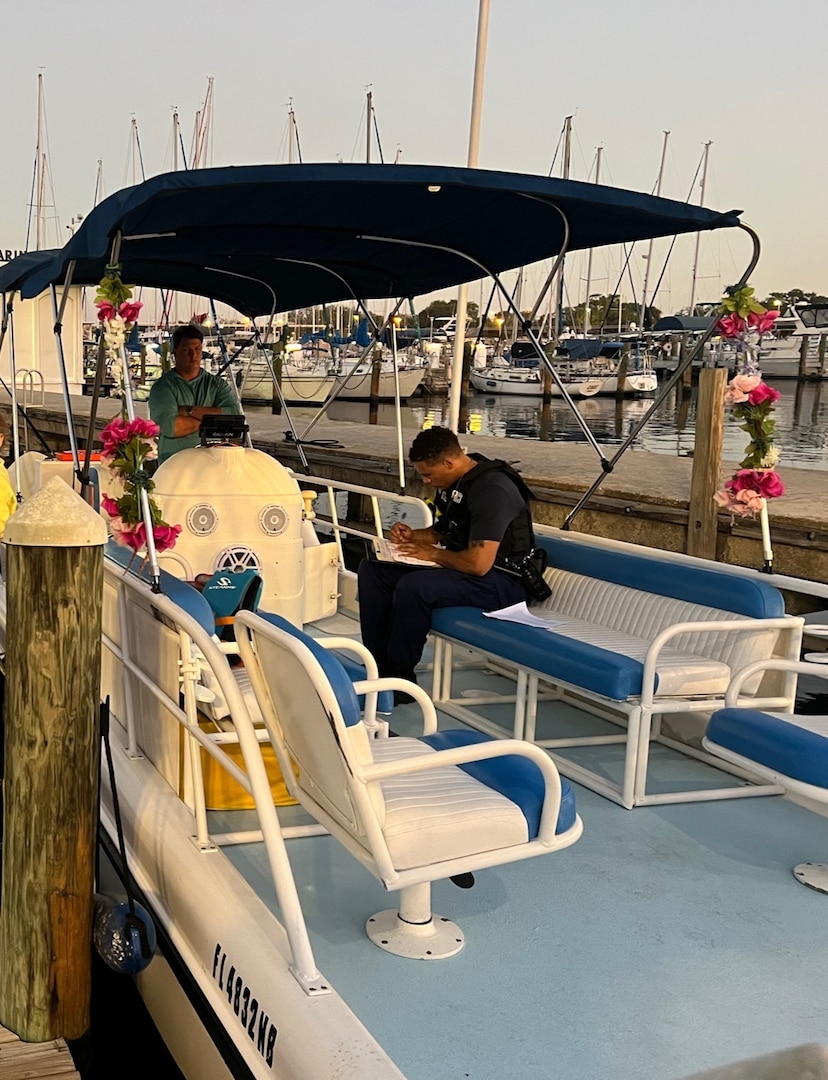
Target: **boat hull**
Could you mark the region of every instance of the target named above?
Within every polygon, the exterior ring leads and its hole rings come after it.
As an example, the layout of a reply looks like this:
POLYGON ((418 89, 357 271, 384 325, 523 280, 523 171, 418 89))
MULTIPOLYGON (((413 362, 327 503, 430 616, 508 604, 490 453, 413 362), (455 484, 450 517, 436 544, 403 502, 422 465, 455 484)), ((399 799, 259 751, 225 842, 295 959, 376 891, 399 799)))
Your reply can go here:
MULTIPOLYGON (((357 372, 349 376, 335 376, 292 370, 285 367, 281 376, 281 390, 285 401, 291 405, 322 404, 338 387, 337 400, 367 401, 371 399, 371 370, 357 372)), ((414 394, 426 374, 425 367, 399 369, 397 381, 393 372, 385 371, 380 373, 378 400, 395 401, 399 385, 399 396, 404 399, 414 394)), ((242 401, 271 401, 274 396, 274 389, 269 376, 257 379, 245 378, 241 388, 242 401)))
MULTIPOLYGON (((123 729, 113 724, 113 754, 130 871, 173 957, 156 957, 138 979, 138 987, 163 1040, 188 1080, 254 1078, 261 1080, 316 1080, 326 1076, 362 1080, 366 1077, 401 1080, 403 1075, 335 992, 319 997, 307 996, 290 970, 290 953, 284 928, 221 850, 203 851, 194 843, 192 815, 147 759, 128 756, 123 745, 123 729), (189 993, 172 974, 177 967, 188 972, 189 993), (232 897, 232 904, 217 902, 222 897, 232 897)), ((111 844, 117 843, 109 783, 103 776, 101 822, 111 844)))
MULTIPOLYGON (((470 380, 473 387, 483 393, 538 397, 543 396, 543 385, 535 371, 513 371, 493 369, 470 373, 470 380)), ((601 376, 597 375, 567 380, 563 384, 571 397, 576 398, 619 394, 618 379, 615 375, 601 376)), ((621 393, 629 395, 654 393, 657 387, 657 377, 653 371, 626 375, 621 393)), ((549 396, 559 398, 563 396, 557 384, 552 382, 549 396)))

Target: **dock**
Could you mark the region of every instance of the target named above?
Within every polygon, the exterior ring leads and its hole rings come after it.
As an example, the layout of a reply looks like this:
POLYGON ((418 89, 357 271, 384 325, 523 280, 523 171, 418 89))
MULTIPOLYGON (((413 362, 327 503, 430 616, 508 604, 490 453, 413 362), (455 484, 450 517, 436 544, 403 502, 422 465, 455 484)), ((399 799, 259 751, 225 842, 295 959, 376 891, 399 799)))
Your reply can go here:
MULTIPOLYGON (((693 458, 630 449, 573 521, 572 530, 678 552, 685 551, 689 522, 689 501, 693 458)), ((603 470, 594 449, 583 443, 498 438, 469 433, 461 436, 461 443, 469 450, 504 459, 518 469, 534 494, 533 513, 537 522, 558 527, 603 470)), ((779 465, 787 490, 785 496, 768 504, 776 573, 828 582, 828 485, 823 471, 788 467, 779 465)), ((302 443, 310 474, 399 492, 396 431, 394 427, 321 419, 302 443)), ((760 568, 762 564, 761 533, 757 519, 732 519, 722 511, 718 518, 717 559, 721 562, 760 568)), ((246 413, 253 444, 299 474, 304 470, 296 444, 287 436, 288 418, 259 407, 246 413)), ((62 395, 46 393, 42 404, 27 406, 27 416, 56 450, 68 448, 67 427, 62 395)), ((71 398, 77 433, 88 429, 91 399, 80 395, 71 398)), ((96 430, 100 431, 120 410, 120 400, 103 397, 97 404, 96 430)), ((297 433, 302 440, 309 418, 317 409, 290 410, 297 433)), ((403 446, 406 452, 419 428, 404 414, 403 446)), ((426 491, 406 466, 406 492, 424 497, 426 491)), ((147 402, 135 402, 136 415, 148 416, 147 402)), ((723 475, 731 474, 738 462, 723 461, 723 475)), ((10 411, 10 402, 0 397, 0 410, 10 411)), ((36 439, 30 437, 28 449, 40 449, 36 439)), ((615 448, 608 446, 603 449, 609 459, 615 448)), ((21 424, 21 441, 27 426, 21 424)))
POLYGON ((35 1080, 59 1078, 63 1080, 81 1080, 80 1073, 76 1070, 73 1059, 66 1043, 62 1038, 43 1043, 24 1043, 12 1032, 0 1026, 0 1077, 4 1080, 35 1080))

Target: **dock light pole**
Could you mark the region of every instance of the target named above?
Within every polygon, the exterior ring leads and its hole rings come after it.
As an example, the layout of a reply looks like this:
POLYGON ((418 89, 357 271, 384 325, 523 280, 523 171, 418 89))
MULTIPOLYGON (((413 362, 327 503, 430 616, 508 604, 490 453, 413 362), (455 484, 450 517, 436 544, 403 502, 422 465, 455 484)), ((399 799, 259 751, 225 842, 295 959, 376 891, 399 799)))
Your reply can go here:
MULTIPOLYGON (((474 77, 467 165, 470 169, 478 166, 480 123, 488 33, 489 9, 489 0, 480 0, 474 77)), ((458 287, 456 310, 454 352, 450 385, 448 426, 456 433, 459 425, 460 403, 461 399, 468 291, 467 283, 458 287)))

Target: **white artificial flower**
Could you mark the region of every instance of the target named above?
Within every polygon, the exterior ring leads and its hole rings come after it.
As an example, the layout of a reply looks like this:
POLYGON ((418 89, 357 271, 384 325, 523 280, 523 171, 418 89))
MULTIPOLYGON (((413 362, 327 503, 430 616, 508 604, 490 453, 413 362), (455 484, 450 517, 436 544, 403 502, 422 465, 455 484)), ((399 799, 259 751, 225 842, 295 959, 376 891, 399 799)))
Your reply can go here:
POLYGON ((761 467, 770 469, 775 467, 780 458, 780 450, 776 447, 770 447, 766 454, 764 456, 761 461, 761 467))

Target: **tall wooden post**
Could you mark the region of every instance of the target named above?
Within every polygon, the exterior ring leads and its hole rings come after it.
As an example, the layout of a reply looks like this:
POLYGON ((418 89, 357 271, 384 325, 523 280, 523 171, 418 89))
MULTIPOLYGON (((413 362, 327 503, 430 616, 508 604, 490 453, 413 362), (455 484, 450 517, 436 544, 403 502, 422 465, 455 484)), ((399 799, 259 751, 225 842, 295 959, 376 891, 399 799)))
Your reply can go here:
POLYGON ((824 378, 826 374, 826 367, 828 364, 828 355, 826 355, 826 346, 828 343, 828 336, 824 333, 819 335, 818 354, 818 372, 819 378, 824 378))
POLYGON ((373 350, 369 395, 369 402, 376 406, 379 400, 380 390, 380 381, 382 362, 382 348, 378 343, 373 350))
POLYGON ((700 371, 696 421, 696 431, 690 494, 687 545, 687 554, 712 560, 716 558, 718 507, 712 497, 719 487, 724 424, 724 397, 728 372, 723 368, 704 368, 700 371))
POLYGON ((99 758, 98 712, 100 688, 103 553, 108 531, 101 517, 57 476, 17 510, 6 527, 7 561, 5 760, 2 895, 0 911, 0 1023, 29 1042, 80 1038, 90 1027, 91 947, 99 758))
POLYGON ((616 396, 621 399, 624 395, 625 385, 629 363, 629 346, 625 345, 617 367, 616 373, 617 383, 616 396))
POLYGON ((273 345, 272 356, 273 373, 275 380, 272 391, 272 398, 271 411, 272 415, 280 415, 282 411, 282 399, 277 389, 282 387, 282 370, 284 354, 284 344, 280 341, 273 345))
POLYGON ((801 339, 799 360, 798 377, 803 378, 807 376, 808 370, 809 349, 810 341, 808 335, 804 335, 801 339))

